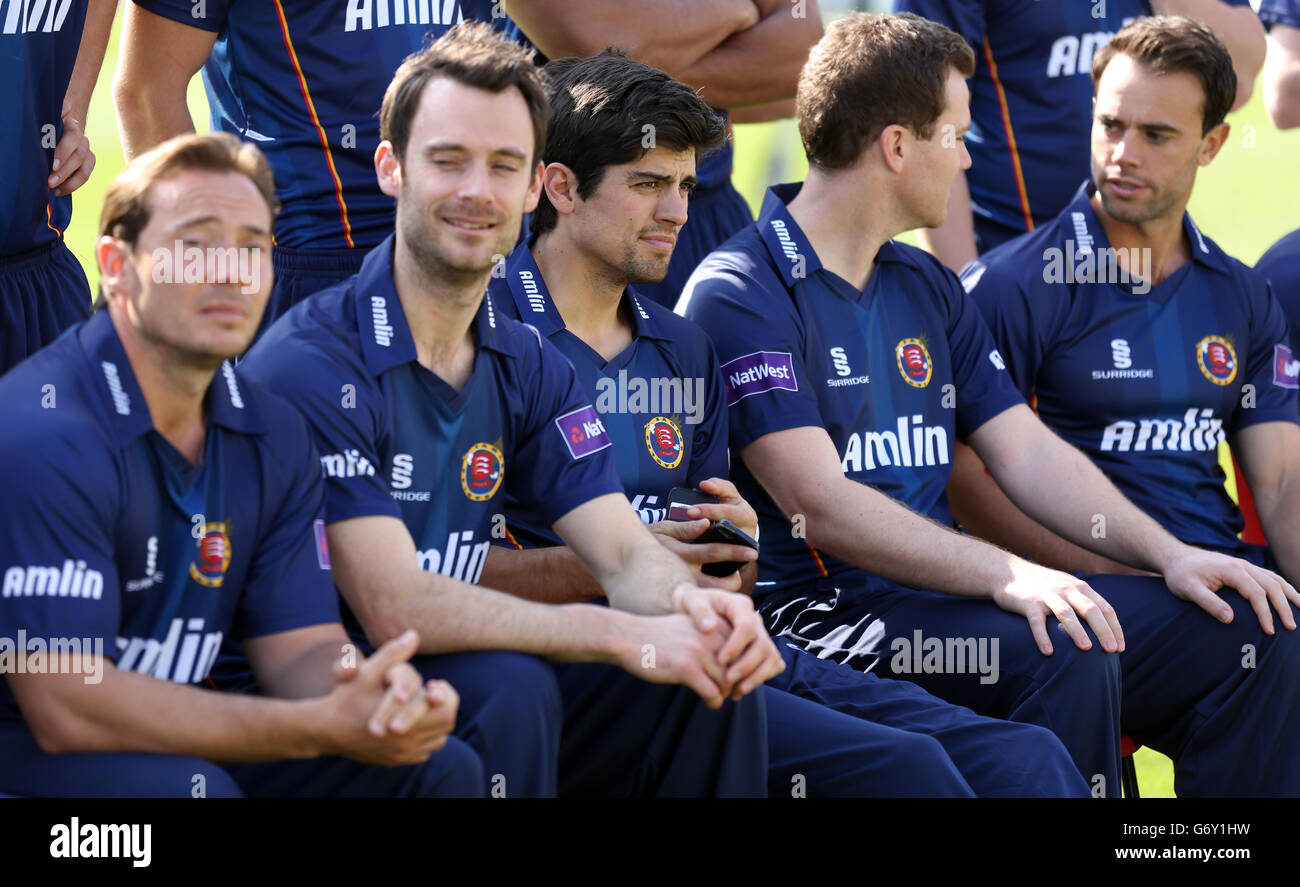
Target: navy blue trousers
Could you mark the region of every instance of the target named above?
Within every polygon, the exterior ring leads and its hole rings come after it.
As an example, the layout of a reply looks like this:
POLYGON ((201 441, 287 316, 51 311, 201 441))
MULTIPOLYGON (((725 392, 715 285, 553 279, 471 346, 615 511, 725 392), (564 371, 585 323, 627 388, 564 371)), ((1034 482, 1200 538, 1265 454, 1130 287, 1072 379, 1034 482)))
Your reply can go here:
POLYGON ((80 264, 63 242, 59 240, 25 253, 0 259, 0 375, 53 341, 69 327, 88 318, 91 302, 89 285, 80 264))
POLYGON ((907 797, 1088 797, 1090 791, 1060 740, 1045 728, 980 716, 969 709, 943 701, 910 682, 886 680, 813 655, 785 641, 777 641, 787 669, 767 683, 773 694, 797 704, 767 702, 770 756, 769 794, 774 797, 803 793, 807 796, 907 797))

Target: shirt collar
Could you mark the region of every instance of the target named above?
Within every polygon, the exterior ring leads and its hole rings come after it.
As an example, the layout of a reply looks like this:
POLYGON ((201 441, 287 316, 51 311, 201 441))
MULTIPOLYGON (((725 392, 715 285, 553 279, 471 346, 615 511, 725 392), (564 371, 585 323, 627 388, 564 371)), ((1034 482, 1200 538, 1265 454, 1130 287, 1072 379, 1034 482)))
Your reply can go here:
POLYGON ((822 264, 807 238, 789 213, 787 205, 800 191, 803 183, 788 183, 770 187, 766 194, 756 223, 760 237, 765 244, 787 288, 792 288, 801 280, 808 277, 821 268, 822 264))
MULTIPOLYGON (((119 447, 124 446, 155 427, 147 404, 108 311, 100 309, 85 323, 79 333, 80 342, 90 364, 93 388, 104 395, 113 439, 119 447)), ((217 370, 205 396, 203 407, 206 423, 244 434, 263 434, 269 429, 253 404, 230 362, 226 360, 217 370)))
MULTIPOLYGON (((541 335, 548 338, 555 333, 567 328, 562 316, 556 306, 528 245, 524 243, 516 248, 506 262, 506 279, 510 295, 516 307, 520 320, 536 328, 541 335)), ((622 298, 632 322, 634 338, 653 338, 671 341, 673 337, 662 322, 645 308, 646 297, 628 286, 624 291, 622 298)))
MULTIPOLYGON (((1076 192, 1074 198, 1058 218, 1058 223, 1063 239, 1074 240, 1076 252, 1082 253, 1090 249, 1110 248, 1109 243, 1090 199, 1096 190, 1092 181, 1085 181, 1076 192)), ((1202 234, 1191 218, 1189 213, 1185 211, 1182 218, 1183 229, 1189 243, 1192 260, 1201 266, 1225 274, 1231 274, 1231 267, 1222 251, 1202 234)))
MULTIPOLYGON (((392 258, 396 234, 392 234, 368 253, 363 262, 353 290, 357 322, 361 341, 363 359, 368 370, 376 376, 399 365, 417 360, 417 351, 393 278, 392 258)), ((475 318, 478 346, 506 353, 515 353, 500 332, 498 319, 489 296, 485 294, 475 318)))

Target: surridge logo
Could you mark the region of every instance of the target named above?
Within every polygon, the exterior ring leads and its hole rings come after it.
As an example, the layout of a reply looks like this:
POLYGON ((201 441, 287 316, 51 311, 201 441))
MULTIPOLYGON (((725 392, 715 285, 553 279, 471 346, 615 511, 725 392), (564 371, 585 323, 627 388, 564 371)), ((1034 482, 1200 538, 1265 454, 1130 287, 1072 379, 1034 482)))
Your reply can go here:
POLYGON ((661 468, 674 469, 681 463, 684 453, 684 439, 679 425, 671 418, 658 415, 645 424, 645 442, 652 458, 661 468))
POLYGON ((910 417, 904 416, 897 419, 896 430, 853 432, 847 436, 841 468, 845 473, 867 471, 886 466, 909 467, 924 467, 950 464, 950 456, 947 428, 925 425, 923 415, 918 414, 910 417))
POLYGON ((237 382, 233 366, 229 361, 224 361, 222 365, 222 373, 228 387, 230 401, 233 406, 239 409, 244 409, 244 403, 237 382))
POLYGON ((435 25, 450 26, 462 21, 462 13, 458 0, 348 0, 345 16, 345 32, 395 26, 418 25, 435 25))
POLYGON ((115 642, 119 652, 117 668, 183 684, 199 683, 206 678, 219 653, 224 635, 223 631, 205 631, 205 619, 198 617, 174 617, 170 622, 167 633, 162 642, 152 637, 117 637, 115 642))
POLYGON ((850 375, 852 371, 844 348, 838 346, 830 348, 830 353, 835 370, 838 376, 843 377, 850 375))
POLYGON ((474 531, 450 531, 445 548, 441 551, 435 548, 420 550, 417 554, 417 565, 422 570, 473 584, 478 582, 491 545, 489 541, 474 543, 474 531))
POLYGON ((463 456, 460 476, 462 489, 467 498, 475 502, 483 502, 492 498, 500 488, 504 477, 504 458, 501 449, 487 442, 479 442, 471 446, 463 456))
POLYGON ((1154 370, 1150 368, 1132 369, 1132 349, 1128 341, 1122 338, 1117 338, 1110 341, 1111 357, 1114 368, 1109 370, 1091 370, 1091 379, 1097 381, 1117 379, 1147 379, 1154 378, 1154 370))
POLYGON ((1134 452, 1157 451, 1204 452, 1215 450, 1226 439, 1222 425, 1223 420, 1214 416, 1214 410, 1210 408, 1189 408, 1182 418, 1143 418, 1135 420, 1119 420, 1108 425, 1103 430, 1099 449, 1104 452, 1134 452))
POLYGON ((99 570, 87 569, 87 561, 66 558, 61 567, 36 565, 24 566, 11 566, 5 572, 0 594, 3 598, 20 597, 63 597, 101 600, 104 584, 103 574, 99 570))
POLYGON ((7 34, 44 32, 49 33, 61 31, 74 0, 52 0, 47 4, 38 0, 8 0, 7 10, 2 20, 2 33, 7 34))

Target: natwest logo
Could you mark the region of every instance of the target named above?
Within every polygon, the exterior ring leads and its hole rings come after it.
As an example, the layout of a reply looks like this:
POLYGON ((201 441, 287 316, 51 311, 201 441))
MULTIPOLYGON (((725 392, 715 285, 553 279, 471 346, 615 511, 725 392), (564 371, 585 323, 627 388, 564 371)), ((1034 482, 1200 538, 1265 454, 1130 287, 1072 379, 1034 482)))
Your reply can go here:
POLYGON ((792 357, 789 352, 756 352, 733 359, 722 366, 728 405, 733 405, 748 396, 778 389, 798 391, 798 385, 794 375, 792 357))
POLYGON ((491 545, 488 541, 474 543, 474 532, 467 530, 458 532, 454 531, 449 534, 446 546, 443 551, 432 548, 418 551, 417 562, 420 569, 429 572, 435 573, 472 584, 478 582, 491 545))

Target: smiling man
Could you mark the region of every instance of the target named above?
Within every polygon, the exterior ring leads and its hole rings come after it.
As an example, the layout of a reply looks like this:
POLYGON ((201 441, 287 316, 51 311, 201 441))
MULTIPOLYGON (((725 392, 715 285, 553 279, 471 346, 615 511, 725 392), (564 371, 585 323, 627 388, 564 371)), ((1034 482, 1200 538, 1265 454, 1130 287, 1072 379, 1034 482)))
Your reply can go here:
POLYGON ((374 159, 379 186, 398 201, 396 232, 368 255, 358 276, 301 304, 271 327, 241 366, 292 400, 305 413, 323 457, 327 476, 326 521, 336 580, 359 644, 381 644, 410 624, 420 632, 423 654, 420 664, 428 675, 450 678, 462 694, 462 711, 475 712, 481 701, 506 698, 517 719, 507 730, 471 732, 494 786, 508 794, 762 794, 765 788, 762 698, 741 698, 783 667, 748 598, 694 586, 690 570, 652 539, 623 498, 604 427, 563 356, 523 325, 502 315, 485 292, 494 269, 518 238, 523 213, 534 208, 541 185, 537 162, 548 118, 544 83, 529 54, 481 25, 460 25, 401 65, 386 93, 379 119, 383 138, 374 159), (576 550, 614 606, 549 607, 476 586, 508 493, 527 503, 576 550), (609 766, 585 767, 598 753, 609 766), (547 665, 534 655, 574 664, 547 665))
POLYGON ((358 664, 340 623, 320 530, 324 488, 306 426, 290 405, 238 375, 227 361, 247 347, 261 318, 271 281, 269 251, 274 195, 270 170, 260 152, 227 134, 180 137, 138 158, 107 190, 97 248, 104 308, 0 381, 0 455, 23 468, 0 477, 0 641, 22 657, 0 686, 0 792, 56 796, 424 796, 483 793, 483 774, 477 755, 449 734, 458 709, 455 692, 442 681, 425 686, 407 661, 419 640, 409 632, 358 664), (176 281, 165 271, 178 244, 209 256, 230 250, 246 253, 262 272, 252 288, 208 264, 176 281), (224 641, 241 641, 265 697, 211 691, 210 673, 224 641), (51 651, 78 642, 80 657, 46 657, 35 643, 51 651))

